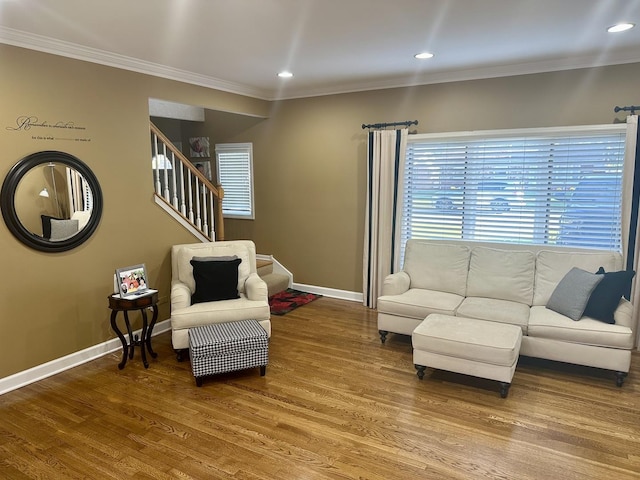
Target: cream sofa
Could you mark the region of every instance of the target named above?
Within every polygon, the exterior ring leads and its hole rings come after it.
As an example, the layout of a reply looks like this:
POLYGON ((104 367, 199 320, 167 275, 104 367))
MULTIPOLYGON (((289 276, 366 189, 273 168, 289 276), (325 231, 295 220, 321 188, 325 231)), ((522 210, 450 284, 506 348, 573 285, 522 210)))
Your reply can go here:
POLYGON ((171 298, 171 317, 172 343, 180 361, 184 352, 189 346, 188 332, 189 328, 210 324, 253 319, 257 320, 270 337, 271 332, 270 311, 268 302, 267 285, 257 274, 255 244, 248 240, 239 240, 175 245, 171 249, 172 269, 171 298), (226 300, 210 301, 192 304, 192 296, 196 289, 191 261, 195 256, 204 259, 208 257, 233 257, 234 255, 242 260, 238 266, 238 288, 239 298, 226 300))
POLYGON ((403 270, 390 275, 385 279, 378 302, 378 327, 383 344, 389 332, 408 335, 430 314, 434 313, 518 325, 522 330, 523 336, 520 351, 522 355, 612 370, 616 372, 617 384, 621 386, 629 370, 634 339, 633 306, 622 297, 614 315, 615 325, 586 317, 576 321, 545 307, 557 285, 573 266, 594 273, 602 266, 606 272, 623 270, 622 256, 617 253, 543 246, 502 245, 455 241, 408 240, 406 247, 403 270))

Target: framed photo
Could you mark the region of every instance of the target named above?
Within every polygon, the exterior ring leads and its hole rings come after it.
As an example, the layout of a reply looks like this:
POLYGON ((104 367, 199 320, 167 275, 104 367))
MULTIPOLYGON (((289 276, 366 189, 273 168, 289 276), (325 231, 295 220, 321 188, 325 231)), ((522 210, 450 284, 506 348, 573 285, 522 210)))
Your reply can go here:
POLYGON ((212 180, 211 175, 211 166, 210 161, 197 161, 193 163, 200 173, 201 173, 210 181, 212 180))
POLYGON ((124 298, 134 296, 145 294, 149 289, 147 282, 147 274, 145 264, 136 265, 120 268, 116 270, 116 280, 118 284, 118 291, 120 295, 120 298, 124 298))
POLYGON ((200 158, 210 158, 210 148, 209 137, 189 137, 190 152, 190 156, 200 158))

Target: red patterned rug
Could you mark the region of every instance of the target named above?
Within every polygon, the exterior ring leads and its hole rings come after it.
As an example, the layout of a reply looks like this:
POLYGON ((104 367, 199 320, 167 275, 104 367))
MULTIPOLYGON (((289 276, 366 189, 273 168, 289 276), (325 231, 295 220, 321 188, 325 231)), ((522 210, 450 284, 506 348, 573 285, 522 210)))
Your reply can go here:
POLYGON ((322 297, 322 295, 314 294, 301 291, 289 288, 270 297, 269 298, 269 302, 271 314, 276 315, 283 315, 299 307, 322 297))

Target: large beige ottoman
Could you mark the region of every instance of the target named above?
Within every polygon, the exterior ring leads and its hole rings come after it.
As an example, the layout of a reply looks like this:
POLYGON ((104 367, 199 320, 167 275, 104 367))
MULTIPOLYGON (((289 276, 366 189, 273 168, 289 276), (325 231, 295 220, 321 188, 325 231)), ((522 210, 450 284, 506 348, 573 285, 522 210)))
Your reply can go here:
POLYGON ((413 358, 418 377, 422 380, 426 368, 429 367, 494 380, 500 382, 500 392, 502 399, 507 396, 517 363, 522 337, 522 329, 518 326, 488 321, 438 314, 431 314, 412 332, 413 358))

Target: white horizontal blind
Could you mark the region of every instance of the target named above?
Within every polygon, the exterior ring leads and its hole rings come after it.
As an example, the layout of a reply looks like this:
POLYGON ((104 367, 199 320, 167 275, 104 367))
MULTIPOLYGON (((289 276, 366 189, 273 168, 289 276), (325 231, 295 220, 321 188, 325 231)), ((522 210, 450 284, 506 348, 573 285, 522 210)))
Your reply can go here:
POLYGON ((252 152, 252 143, 229 143, 227 144, 219 144, 215 145, 217 168, 217 181, 224 189, 223 206, 223 216, 233 218, 254 218, 253 183, 252 152))
POLYGON ((402 249, 408 238, 441 239, 463 239, 479 241, 578 246, 620 251, 621 247, 621 198, 625 137, 625 125, 598 127, 518 130, 506 132, 481 132, 447 136, 426 135, 409 138, 406 159, 402 231, 402 249))

